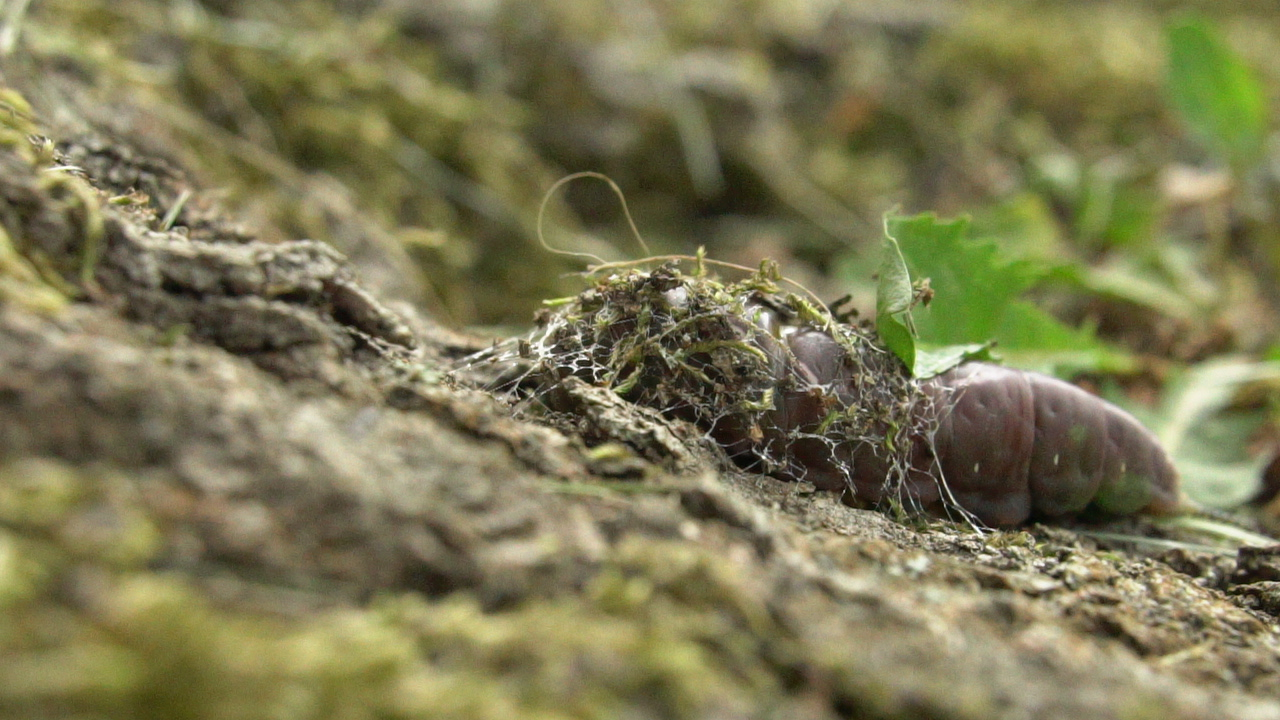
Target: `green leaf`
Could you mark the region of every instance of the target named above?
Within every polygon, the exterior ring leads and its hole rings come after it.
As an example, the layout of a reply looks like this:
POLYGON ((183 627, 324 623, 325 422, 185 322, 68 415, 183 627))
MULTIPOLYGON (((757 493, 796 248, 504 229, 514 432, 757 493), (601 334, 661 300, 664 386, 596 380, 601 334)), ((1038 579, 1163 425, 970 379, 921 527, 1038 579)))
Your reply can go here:
POLYGON ((877 331, 882 342, 914 373, 914 369, 916 360, 915 339, 906 325, 899 320, 891 316, 883 316, 877 319, 877 331))
POLYGON ((912 277, 928 277, 935 296, 928 308, 913 315, 920 342, 936 346, 980 344, 995 340, 1004 358, 1020 366, 1032 363, 1036 369, 1051 371, 1065 369, 1113 369, 1124 366, 1122 354, 1106 349, 1089 328, 1072 328, 1020 297, 1049 274, 1052 267, 1047 261, 1011 260, 995 242, 968 238, 968 219, 941 220, 932 214, 889 217, 886 222, 887 234, 895 238, 912 277))
POLYGON ((877 291, 877 309, 876 328, 881 341, 910 369, 914 371, 916 359, 915 330, 911 316, 911 308, 914 301, 914 290, 906 263, 897 241, 890 232, 886 223, 886 232, 883 243, 877 291))
POLYGON ((922 380, 931 378, 946 372, 967 361, 992 361, 991 343, 973 343, 975 344, 955 345, 936 347, 918 347, 913 375, 922 380))
POLYGON ((1210 26, 1200 20, 1189 20, 1172 25, 1167 32, 1169 47, 1169 70, 1168 79, 1171 102, 1188 126, 1238 171, 1256 164, 1260 158, 1268 123, 1266 100, 1262 86, 1253 72, 1210 26))
POLYGON ((891 217, 887 222, 888 234, 896 238, 912 274, 918 277, 928 277, 935 292, 935 302, 915 320, 922 338, 937 344, 961 344, 993 340, 1006 305, 1032 285, 1038 274, 1025 263, 1003 262, 999 247, 993 242, 975 242, 967 240, 969 220, 964 217, 946 221, 929 214, 891 217))
POLYGON ((1136 363, 1131 356, 1100 341, 1096 336, 1092 327, 1074 327, 1065 324, 1049 313, 1032 303, 1024 300, 1013 300, 1008 303, 995 334, 999 347, 1009 364, 1026 369, 1053 374, 1070 375, 1082 372, 1120 373, 1133 371, 1136 363))

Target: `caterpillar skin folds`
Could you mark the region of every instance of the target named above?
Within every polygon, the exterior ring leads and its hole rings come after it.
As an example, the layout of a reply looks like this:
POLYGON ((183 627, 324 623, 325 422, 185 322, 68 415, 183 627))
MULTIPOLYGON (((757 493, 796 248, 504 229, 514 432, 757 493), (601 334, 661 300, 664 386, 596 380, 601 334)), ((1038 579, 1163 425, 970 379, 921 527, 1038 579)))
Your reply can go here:
POLYGON ((1045 375, 981 363, 965 364, 924 385, 927 392, 951 395, 940 407, 941 417, 933 448, 941 473, 958 504, 989 525, 1013 525, 1033 517, 1052 518, 1073 515, 1092 505, 1110 514, 1153 513, 1172 513, 1180 504, 1176 469, 1154 435, 1129 414, 1078 387, 1045 375))
POLYGON ((935 413, 937 421, 932 437, 914 436, 910 469, 896 487, 884 485, 889 469, 886 455, 877 453, 873 444, 854 442, 832 446, 814 432, 831 409, 828 397, 845 406, 860 401, 858 383, 846 361, 847 349, 822 330, 806 329, 789 334, 786 341, 798 386, 781 390, 768 437, 773 455, 787 458, 774 474, 791 480, 805 480, 824 490, 849 490, 860 503, 879 504, 890 490, 937 515, 949 499, 987 525, 1010 526, 1035 518, 1050 519, 1074 515, 1092 505, 1110 514, 1169 513, 1178 507, 1177 471, 1153 434, 1123 410, 1073 385, 1045 375, 984 363, 967 363, 920 385, 933 402, 921 405, 919 412, 935 413))

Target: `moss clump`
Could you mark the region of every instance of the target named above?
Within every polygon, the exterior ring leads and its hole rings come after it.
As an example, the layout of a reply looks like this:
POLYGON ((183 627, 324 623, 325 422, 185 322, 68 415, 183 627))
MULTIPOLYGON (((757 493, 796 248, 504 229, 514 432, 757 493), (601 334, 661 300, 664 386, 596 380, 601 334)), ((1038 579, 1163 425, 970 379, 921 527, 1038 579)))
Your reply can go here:
POLYGON ((726 411, 742 413, 756 421, 770 405, 777 380, 777 360, 766 352, 765 330, 751 322, 749 305, 755 298, 776 293, 776 286, 759 277, 743 284, 725 285, 702 276, 686 277, 670 264, 650 273, 634 271, 605 279, 556 312, 543 313, 539 318, 541 328, 530 345, 556 375, 575 375, 638 402, 712 424, 726 411))
POLYGON ((786 478, 811 481, 821 489, 844 491, 861 503, 887 502, 910 510, 937 499, 915 486, 937 486, 929 472, 928 438, 937 421, 932 402, 896 359, 875 341, 867 328, 840 323, 826 310, 798 295, 779 291, 776 268, 768 264, 741 282, 721 283, 700 272, 688 277, 670 264, 649 272, 629 271, 607 277, 566 304, 546 312, 524 350, 538 359, 536 397, 553 410, 561 403, 562 380, 574 376, 611 389, 627 399, 701 426, 742 465, 786 478))

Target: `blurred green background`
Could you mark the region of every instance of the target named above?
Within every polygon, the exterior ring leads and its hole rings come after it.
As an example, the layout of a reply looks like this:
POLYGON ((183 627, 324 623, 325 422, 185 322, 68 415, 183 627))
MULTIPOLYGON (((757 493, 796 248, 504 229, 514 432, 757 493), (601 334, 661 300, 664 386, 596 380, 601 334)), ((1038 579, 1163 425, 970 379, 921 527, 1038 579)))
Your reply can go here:
MULTIPOLYGON (((790 276, 831 300, 848 292, 865 313, 874 309, 875 275, 886 212, 939 214, 904 223, 901 243, 914 275, 929 278, 937 295, 915 315, 925 344, 994 341, 1010 363, 1091 379, 1094 387, 1143 414, 1167 443, 1218 475, 1207 501, 1250 494, 1277 434, 1274 428, 1280 306, 1280 172, 1274 105, 1280 83, 1280 12, 1273 2, 801 0, 278 0, 40 0, 5 4, 9 60, 97 87, 139 109, 131 130, 171 138, 188 166, 267 239, 317 237, 348 253, 383 293, 416 302, 444 322, 460 327, 521 328, 543 299, 577 292, 582 264, 540 248, 536 224, 539 204, 558 177, 584 170, 606 173, 623 189, 640 230, 655 253, 692 253, 700 245, 716 258, 752 266, 769 256, 790 276), (1230 419, 1229 441, 1193 448, 1230 419)), ((581 179, 552 198, 545 228, 549 244, 611 260, 639 257, 615 197, 604 183, 581 179)))

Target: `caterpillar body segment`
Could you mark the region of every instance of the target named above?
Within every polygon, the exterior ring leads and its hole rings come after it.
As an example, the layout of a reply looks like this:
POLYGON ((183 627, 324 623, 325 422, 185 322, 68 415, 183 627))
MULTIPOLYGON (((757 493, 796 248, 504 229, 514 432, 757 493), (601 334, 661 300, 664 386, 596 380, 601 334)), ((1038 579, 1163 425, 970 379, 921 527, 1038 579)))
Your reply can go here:
POLYGON ((1176 468, 1153 434, 1127 412, 1073 385, 1045 375, 982 363, 969 363, 942 375, 925 386, 933 392, 946 391, 951 401, 940 403, 940 423, 933 447, 943 479, 959 504, 990 525, 1012 525, 1033 517, 1052 518, 1073 515, 1092 505, 1110 514, 1170 513, 1180 504, 1176 468))

